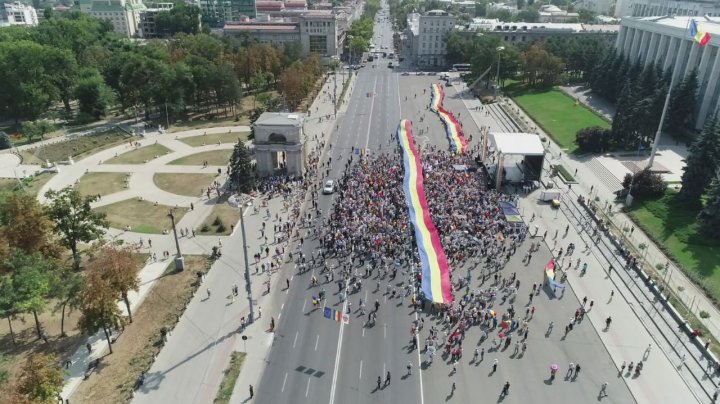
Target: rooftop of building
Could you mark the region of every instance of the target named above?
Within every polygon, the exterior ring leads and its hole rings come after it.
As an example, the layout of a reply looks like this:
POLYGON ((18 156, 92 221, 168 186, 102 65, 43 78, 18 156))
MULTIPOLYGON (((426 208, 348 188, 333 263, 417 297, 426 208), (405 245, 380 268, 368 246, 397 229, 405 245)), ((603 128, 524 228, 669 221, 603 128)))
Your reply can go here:
POLYGON ((244 23, 240 24, 234 23, 233 24, 227 23, 224 25, 223 30, 232 31, 296 31, 299 27, 295 24, 288 24, 287 22, 279 23, 273 23, 259 24, 255 22, 250 23, 244 23))
POLYGON ((435 10, 431 10, 426 12, 424 15, 425 16, 450 16, 450 15, 447 11, 436 9, 435 10))
POLYGON ((560 31, 585 32, 616 32, 620 29, 618 25, 606 24, 558 23, 520 22, 503 22, 496 19, 489 19, 475 18, 470 24, 466 24, 458 27, 459 30, 474 31, 478 30, 483 31, 560 31))
POLYGON ((700 31, 706 32, 712 35, 716 35, 720 36, 720 17, 708 17, 672 16, 662 16, 660 17, 623 17, 623 19, 643 21, 649 23, 654 23, 662 26, 684 30, 687 30, 691 19, 695 20, 700 31))
POLYGON ((263 112, 258 118, 253 125, 262 125, 285 126, 295 126, 302 125, 304 119, 303 118, 303 113, 270 112, 263 112))

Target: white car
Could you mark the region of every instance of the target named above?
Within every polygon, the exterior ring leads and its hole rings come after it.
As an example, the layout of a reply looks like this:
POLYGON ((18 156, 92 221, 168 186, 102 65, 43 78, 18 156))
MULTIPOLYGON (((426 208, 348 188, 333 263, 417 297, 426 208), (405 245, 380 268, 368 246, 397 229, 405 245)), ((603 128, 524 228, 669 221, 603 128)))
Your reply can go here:
POLYGON ((335 180, 327 180, 324 185, 323 188, 323 194, 330 194, 334 193, 336 189, 336 185, 334 181, 335 180))

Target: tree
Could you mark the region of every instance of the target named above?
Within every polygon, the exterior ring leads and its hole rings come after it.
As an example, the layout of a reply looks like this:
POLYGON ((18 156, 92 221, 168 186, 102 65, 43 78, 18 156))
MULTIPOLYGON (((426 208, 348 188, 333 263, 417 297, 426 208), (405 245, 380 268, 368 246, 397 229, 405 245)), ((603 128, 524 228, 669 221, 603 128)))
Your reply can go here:
POLYGON ((92 335, 101 329, 103 330, 111 353, 113 352, 110 338, 111 330, 120 328, 124 323, 121 312, 116 303, 117 297, 117 291, 112 288, 109 281, 103 278, 101 273, 97 271, 90 271, 86 279, 86 283, 79 297, 79 303, 81 315, 78 321, 78 326, 81 331, 88 335, 92 335))
POLYGON ((643 198, 655 198, 664 195, 667 188, 667 185, 659 174, 652 172, 648 169, 644 169, 633 174, 626 174, 623 181, 622 185, 624 189, 629 189, 632 194, 636 197, 643 198))
POLYGON ((667 113, 667 118, 665 121, 666 128, 674 132, 681 132, 694 125, 694 116, 696 105, 698 85, 697 76, 697 69, 695 68, 685 79, 672 90, 671 98, 667 113))
POLYGON ((594 23, 596 21, 597 15, 595 12, 587 9, 581 9, 579 10, 578 11, 579 17, 578 19, 581 23, 590 24, 594 23))
POLYGON ((534 43, 528 47, 525 51, 521 53, 520 59, 525 78, 526 83, 531 86, 535 86, 539 85, 545 87, 554 85, 558 80, 563 67, 562 62, 559 58, 549 53, 544 47, 543 43, 534 43))
POLYGON ((720 158, 720 126, 716 118, 706 121, 702 131, 689 148, 685 166, 683 167, 682 186, 679 195, 683 200, 692 205, 697 206, 701 203, 701 197, 707 187, 713 178, 718 167, 718 158, 720 158))
POLYGON ((21 371, 17 386, 17 392, 28 397, 35 403, 57 403, 57 394, 62 390, 64 383, 63 373, 59 366, 59 359, 55 354, 33 353, 28 356, 28 358, 21 371))
POLYGON ((708 190, 707 199, 704 207, 698 215, 698 220, 700 227, 700 231, 703 235, 717 239, 720 238, 720 176, 716 173, 712 182, 708 190))
POLYGON ((32 313, 35 321, 38 338, 41 338, 41 326, 38 317, 38 313, 42 313, 46 309, 47 303, 46 299, 50 291, 50 279, 49 274, 52 268, 52 263, 40 254, 30 254, 20 250, 15 250, 5 262, 4 265, 8 271, 9 281, 14 292, 12 305, 14 313, 32 313))
POLYGON ((82 289, 84 284, 82 276, 68 267, 61 267, 51 273, 50 284, 51 286, 50 297, 57 299, 57 303, 53 311, 61 310, 61 336, 66 336, 64 329, 65 314, 68 306, 75 308, 79 305, 78 298, 79 294, 82 289))
POLYGON ((581 150, 584 152, 599 153, 606 151, 609 147, 611 142, 611 133, 610 129, 602 128, 598 126, 580 129, 576 134, 576 142, 581 150))
POLYGON ((39 120, 34 122, 29 121, 23 122, 22 127, 22 133, 27 137, 29 141, 37 137, 43 139, 45 134, 53 130, 53 126, 46 120, 39 120))
POLYGON ((252 166, 250 155, 248 150, 242 141, 238 141, 231 156, 229 166, 230 169, 229 174, 231 184, 242 192, 247 193, 251 192, 255 186, 255 177, 252 166))
POLYGON ((115 97, 112 89, 107 85, 97 69, 86 69, 81 73, 81 77, 78 81, 74 91, 74 94, 78 101, 80 112, 90 115, 95 119, 98 119, 105 115, 109 107, 114 101, 115 97))
POLYGON ((540 14, 538 10, 534 9, 526 9, 528 10, 523 10, 519 12, 516 16, 516 21, 529 22, 538 22, 540 19, 540 14))
POLYGON ((12 144, 9 136, 6 132, 2 131, 0 131, 0 150, 3 150, 8 149, 12 147, 12 144))
POLYGON ((55 258, 59 255, 51 239, 53 224, 44 209, 33 195, 23 192, 13 192, 9 197, 0 203, 0 225, 1 233, 10 248, 23 250, 28 253, 41 253, 55 258))
POLYGON ((59 191, 50 190, 44 196, 51 201, 48 210, 48 215, 54 223, 54 231, 60 238, 63 245, 71 251, 73 258, 73 267, 77 272, 80 268, 80 259, 79 242, 88 243, 99 239, 104 234, 104 230, 108 228, 108 224, 104 214, 96 212, 91 209, 91 204, 97 200, 98 196, 82 196, 75 188, 67 187, 59 191))
POLYGON ((16 344, 15 336, 12 325, 12 320, 18 314, 16 309, 15 302, 17 299, 15 295, 16 293, 12 283, 12 276, 0 276, 0 315, 8 320, 8 324, 11 337, 13 344, 16 344))
POLYGON ((155 17, 155 22, 157 27, 157 31, 162 33, 167 37, 173 36, 177 33, 195 34, 199 34, 200 12, 198 7, 194 5, 188 5, 183 2, 175 2, 173 8, 167 11, 159 11, 155 17))
POLYGON ((99 253, 98 257, 90 265, 90 270, 99 272, 104 279, 109 282, 109 286, 119 294, 125 303, 128 314, 129 322, 132 323, 132 316, 128 294, 132 290, 136 291, 139 289, 138 266, 130 250, 108 247, 104 247, 99 253))
POLYGON ((259 72, 252 76, 251 80, 251 84, 253 88, 254 92, 253 103, 253 109, 255 109, 256 105, 257 98, 261 88, 263 88, 268 85, 268 77, 267 73, 263 72, 259 72))

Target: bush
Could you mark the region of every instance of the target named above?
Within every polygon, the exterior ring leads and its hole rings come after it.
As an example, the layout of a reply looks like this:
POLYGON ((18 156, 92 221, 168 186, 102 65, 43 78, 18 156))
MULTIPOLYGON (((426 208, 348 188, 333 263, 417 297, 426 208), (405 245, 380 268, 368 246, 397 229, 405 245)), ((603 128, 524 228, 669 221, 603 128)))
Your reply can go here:
POLYGON ((598 125, 593 127, 586 128, 579 130, 576 134, 576 142, 580 150, 584 152, 595 153, 601 153, 605 151, 609 148, 611 139, 611 130, 599 127, 598 125))
POLYGON ((216 228, 216 232, 218 233, 222 233, 226 231, 226 227, 222 223, 216 228))
POLYGON ((213 226, 218 226, 223 225, 223 223, 219 216, 216 216, 216 217, 212 223, 213 226))
POLYGON ((699 316, 701 319, 705 319, 710 318, 710 314, 706 311, 702 310, 699 312, 699 316))
POLYGON ((0 131, 0 150, 3 150, 8 149, 12 147, 11 141, 9 136, 6 132, 2 131, 0 131))
POLYGON ((200 230, 202 232, 206 232, 210 231, 210 227, 206 224, 203 224, 200 230))
POLYGON ((633 175, 627 173, 624 179, 622 185, 624 189, 629 189, 632 182, 632 188, 630 191, 634 197, 654 198, 663 196, 667 188, 667 185, 659 174, 651 172, 647 169, 638 172, 633 175))

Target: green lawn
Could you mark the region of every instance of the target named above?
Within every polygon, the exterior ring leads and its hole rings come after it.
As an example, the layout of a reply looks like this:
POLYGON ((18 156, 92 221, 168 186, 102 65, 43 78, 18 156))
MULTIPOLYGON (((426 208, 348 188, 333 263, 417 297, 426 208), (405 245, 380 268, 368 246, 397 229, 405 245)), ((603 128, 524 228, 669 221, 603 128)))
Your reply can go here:
POLYGON ((20 185, 16 179, 2 178, 0 180, 0 191, 13 191, 19 189, 20 186, 27 192, 33 195, 37 195, 40 190, 55 174, 47 172, 34 175, 22 180, 20 185))
MULTIPOLYGON (((155 234, 160 234, 165 230, 169 230, 171 226, 171 222, 168 214, 171 207, 164 205, 156 205, 152 202, 135 199, 130 199, 100 207, 95 210, 106 214, 112 228, 125 229, 128 225, 133 232, 155 234)), ((189 209, 185 208, 175 208, 175 218, 177 224, 189 209)))
POLYGON ((154 184, 163 190, 174 194, 188 196, 195 196, 202 195, 201 189, 209 186, 215 178, 215 174, 178 173, 156 173, 153 178, 154 184))
POLYGON ((224 149, 222 150, 216 150, 203 152, 190 155, 180 158, 169 163, 172 165, 202 165, 206 160, 209 166, 223 166, 227 165, 232 154, 233 150, 231 149, 224 149))
POLYGON ((144 146, 139 148, 119 155, 104 162, 107 164, 143 164, 149 161, 166 154, 171 151, 171 150, 164 146, 159 144, 150 144, 152 145, 144 146))
POLYGON ((80 136, 64 141, 63 141, 19 152, 23 158, 23 164, 43 164, 48 160, 52 163, 67 160, 68 156, 72 156, 75 160, 79 160, 95 153, 130 141, 140 139, 140 137, 130 135, 118 129, 110 129, 110 130, 92 135, 80 136))
POLYGON ((598 126, 609 129, 610 124, 580 104, 576 106, 574 100, 559 90, 553 89, 539 92, 520 91, 513 96, 514 101, 552 138, 570 153, 576 151, 575 137, 578 130, 589 127, 598 126))
POLYGON ((245 141, 250 133, 245 131, 246 132, 234 132, 228 133, 228 132, 213 134, 201 135, 182 138, 178 139, 180 141, 194 147, 220 143, 222 144, 229 143, 237 143, 239 139, 245 141))
POLYGON ((124 190, 128 173, 115 173, 93 172, 85 174, 81 177, 79 182, 74 186, 82 195, 97 195, 104 196, 124 190))
POLYGON ((648 235, 661 245, 674 261, 678 262, 694 280, 704 286, 713 299, 720 302, 720 241, 709 240, 698 233, 697 215, 700 209, 693 209, 677 197, 676 193, 668 192, 664 197, 656 200, 646 201, 636 200, 629 213, 633 220, 643 228, 648 235))

